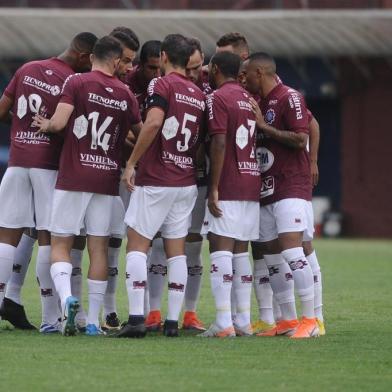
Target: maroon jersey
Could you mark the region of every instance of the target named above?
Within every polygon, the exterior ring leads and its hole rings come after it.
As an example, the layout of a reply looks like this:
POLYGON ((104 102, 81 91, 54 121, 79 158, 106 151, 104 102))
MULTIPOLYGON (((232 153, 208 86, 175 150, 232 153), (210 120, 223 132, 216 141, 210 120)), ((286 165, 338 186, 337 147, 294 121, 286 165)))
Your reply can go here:
POLYGON ((73 112, 65 130, 65 139, 60 161, 59 173, 56 188, 64 190, 90 192, 111 195, 118 195, 120 172, 121 151, 131 125, 141 122, 137 101, 126 86, 116 78, 96 70, 85 74, 77 74, 68 79, 64 86, 60 101, 74 106, 73 112))
POLYGON ((143 115, 143 119, 145 118, 144 113, 145 105, 145 101, 147 97, 147 91, 149 83, 143 76, 140 70, 139 66, 127 73, 125 84, 129 86, 130 89, 134 95, 139 105, 140 111, 143 115))
POLYGON ((219 200, 233 200, 258 201, 260 192, 260 172, 255 152, 256 146, 256 121, 249 100, 250 97, 248 92, 236 82, 226 82, 217 90, 207 97, 208 115, 208 131, 210 136, 217 134, 226 134, 226 148, 224 162, 218 189, 219 195, 219 200))
POLYGON ((61 60, 56 58, 50 59, 30 62, 22 66, 16 73, 4 92, 7 97, 13 99, 10 154, 8 165, 29 168, 39 168, 53 170, 57 170, 63 139, 61 135, 52 135, 36 134, 37 128, 31 126, 33 116, 37 113, 47 118, 52 118, 60 97, 61 87, 68 76, 74 73, 70 66, 61 60))
MULTIPOLYGON (((261 197, 260 201, 262 205, 267 205, 286 198, 298 198, 307 200, 311 200, 312 186, 311 188, 310 165, 308 153, 305 149, 301 150, 289 147, 268 137, 264 137, 263 132, 258 132, 258 148, 257 153, 260 163, 262 182, 261 197)), ((279 83, 259 104, 266 122, 277 129, 300 133, 300 132, 308 134, 309 117, 303 97, 299 92, 281 83, 279 83)))
POLYGON ((182 75, 172 71, 169 75, 152 80, 148 89, 147 110, 156 106, 165 112, 165 118, 161 128, 150 146, 141 159, 139 163, 136 179, 136 185, 164 186, 182 187, 196 184, 196 175, 195 160, 200 138, 201 125, 204 120, 205 104, 205 96, 198 87, 182 75))
POLYGON ((209 83, 208 72, 209 71, 202 70, 202 73, 201 71, 200 76, 196 84, 205 95, 211 94, 213 91, 209 83))

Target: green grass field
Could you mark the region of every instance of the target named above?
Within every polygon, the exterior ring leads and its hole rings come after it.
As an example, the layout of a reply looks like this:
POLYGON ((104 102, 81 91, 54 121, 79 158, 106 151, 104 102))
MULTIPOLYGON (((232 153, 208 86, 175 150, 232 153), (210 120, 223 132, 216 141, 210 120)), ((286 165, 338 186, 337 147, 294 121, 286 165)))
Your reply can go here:
MULTIPOLYGON (((392 298, 391 293, 392 271, 392 243, 385 241, 347 240, 320 240, 315 243, 323 272, 324 284, 324 298, 327 335, 321 338, 303 341, 292 341, 286 338, 238 338, 226 340, 211 339, 207 340, 188 335, 173 340, 160 336, 149 336, 142 340, 126 340, 103 337, 84 337, 42 336, 38 333, 26 333, 10 330, 5 322, 0 322, 0 391, 158 391, 242 391, 252 390, 267 391, 392 391, 392 298)), ((31 320, 38 326, 40 318, 40 303, 35 276, 35 266, 31 265, 23 295, 24 303, 31 320)), ((208 325, 214 318, 213 303, 209 288, 209 274, 205 273, 199 309, 200 316, 208 325)), ((120 278, 118 301, 120 315, 124 320, 127 316, 127 303, 124 279, 120 278)), ((124 257, 121 258, 121 277, 124 276, 124 257)), ((209 260, 205 257, 206 267, 209 260)))

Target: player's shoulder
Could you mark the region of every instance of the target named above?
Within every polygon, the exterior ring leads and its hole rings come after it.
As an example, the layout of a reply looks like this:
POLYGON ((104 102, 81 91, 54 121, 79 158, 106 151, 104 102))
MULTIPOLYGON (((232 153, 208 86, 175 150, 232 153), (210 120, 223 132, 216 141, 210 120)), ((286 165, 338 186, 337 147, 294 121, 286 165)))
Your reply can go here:
POLYGON ((281 84, 279 89, 278 92, 278 97, 282 99, 290 99, 288 98, 297 99, 303 99, 303 95, 297 90, 292 87, 282 84, 281 84))
POLYGON ((156 89, 160 87, 166 87, 167 84, 163 77, 158 77, 153 79, 152 79, 149 84, 147 90, 148 95, 152 96, 155 92, 156 94, 156 89))

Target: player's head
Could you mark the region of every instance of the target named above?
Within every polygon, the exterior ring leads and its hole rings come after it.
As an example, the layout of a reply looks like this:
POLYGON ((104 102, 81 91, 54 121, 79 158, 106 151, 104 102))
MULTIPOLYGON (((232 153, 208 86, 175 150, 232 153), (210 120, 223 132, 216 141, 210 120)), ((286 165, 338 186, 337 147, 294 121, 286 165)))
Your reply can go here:
POLYGON ((140 56, 140 68, 143 75, 146 81, 150 81, 155 78, 160 76, 161 74, 160 54, 161 48, 161 41, 155 40, 149 40, 151 41, 146 41, 143 45, 141 49, 140 56))
POLYGON ((242 88, 247 88, 246 79, 247 71, 247 67, 249 63, 249 58, 241 63, 239 71, 237 81, 244 87, 242 88))
POLYGON ((192 53, 189 59, 188 63, 186 67, 186 74, 187 78, 191 80, 195 84, 200 78, 204 61, 204 54, 202 51, 200 41, 196 38, 188 38, 188 42, 192 48, 192 53))
POLYGON ((187 38, 180 34, 170 34, 165 37, 162 43, 161 48, 161 64, 164 72, 168 66, 179 69, 185 70, 192 52, 192 48, 187 39, 187 38))
POLYGON ((112 74, 116 74, 120 63, 123 51, 123 46, 119 40, 112 36, 104 36, 97 41, 93 49, 91 57, 91 61, 94 68, 104 68, 112 74))
POLYGON ((258 52, 253 54, 249 58, 249 63, 247 67, 246 78, 247 88, 250 92, 255 94, 263 91, 267 85, 269 85, 272 83, 277 83, 276 72, 276 65, 275 61, 272 56, 266 53, 262 52, 258 52))
POLYGON ((131 36, 123 32, 119 31, 113 31, 110 35, 118 40, 122 45, 123 50, 122 53, 121 60, 119 64, 118 70, 116 71, 116 75, 120 80, 124 80, 126 75, 128 71, 132 69, 132 64, 136 56, 136 53, 138 49, 138 45, 131 36))
POLYGON ((92 52, 94 46, 98 38, 92 33, 88 32, 83 32, 78 34, 72 39, 68 49, 66 55, 70 60, 70 64, 72 68, 75 72, 86 72, 91 70, 91 65, 90 56, 92 52))
POLYGON ((136 47, 135 52, 136 52, 139 50, 140 46, 140 42, 138 37, 135 32, 131 29, 124 26, 118 26, 114 28, 110 34, 111 35, 114 33, 119 32, 123 33, 130 37, 135 43, 136 47))
POLYGON ((217 53, 212 57, 209 66, 209 80, 210 86, 214 89, 219 88, 221 84, 228 80, 237 80, 239 70, 241 62, 241 60, 239 56, 233 53, 225 51, 217 53))
POLYGON ((240 33, 236 32, 227 33, 220 37, 216 43, 216 52, 228 51, 238 55, 243 61, 249 57, 249 47, 245 36, 240 33))

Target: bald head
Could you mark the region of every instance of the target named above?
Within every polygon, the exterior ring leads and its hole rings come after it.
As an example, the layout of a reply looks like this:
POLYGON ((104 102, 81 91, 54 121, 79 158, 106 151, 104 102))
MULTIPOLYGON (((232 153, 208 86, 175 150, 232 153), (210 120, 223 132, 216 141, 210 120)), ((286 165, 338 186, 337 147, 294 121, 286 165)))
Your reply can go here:
POLYGON ((84 53, 91 54, 94 46, 97 40, 97 38, 93 33, 87 32, 84 32, 77 34, 72 40, 70 44, 70 49, 76 52, 80 53, 84 53))

